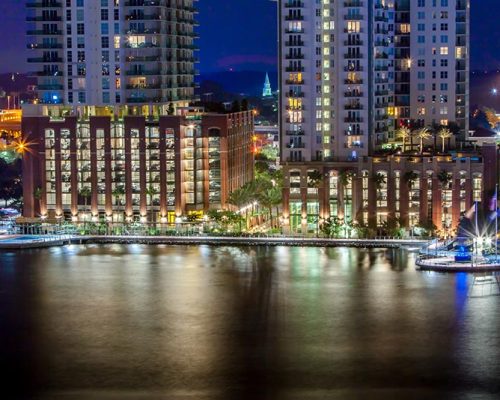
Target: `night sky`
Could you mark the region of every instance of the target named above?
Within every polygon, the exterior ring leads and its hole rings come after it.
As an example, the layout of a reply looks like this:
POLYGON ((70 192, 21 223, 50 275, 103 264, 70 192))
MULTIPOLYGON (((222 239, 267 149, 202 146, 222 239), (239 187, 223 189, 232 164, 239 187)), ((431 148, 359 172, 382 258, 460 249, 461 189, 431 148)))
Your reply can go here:
MULTIPOLYGON (((270 0, 200 0, 197 5, 200 11, 197 17, 200 23, 198 30, 200 37, 198 43, 201 49, 199 54, 201 62, 198 67, 202 73, 232 69, 238 70, 270 70, 276 66, 276 4, 270 0)), ((472 33, 471 37, 472 53, 471 68, 476 69, 500 69, 500 30, 498 26, 498 12, 499 0, 471 0, 472 18, 472 33)), ((25 47, 26 43, 25 31, 26 27, 24 6, 25 0, 0 0, 0 35, 2 39, 0 46, 0 72, 25 71, 29 68, 25 61, 26 55, 25 47)))

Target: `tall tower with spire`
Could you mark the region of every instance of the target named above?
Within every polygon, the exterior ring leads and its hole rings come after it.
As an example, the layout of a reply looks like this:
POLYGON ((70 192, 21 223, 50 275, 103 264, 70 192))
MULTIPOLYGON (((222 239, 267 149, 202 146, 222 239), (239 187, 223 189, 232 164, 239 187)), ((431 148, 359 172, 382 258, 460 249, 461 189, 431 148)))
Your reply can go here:
POLYGON ((272 92, 269 77, 267 71, 266 73, 265 81, 264 85, 262 95, 263 98, 268 97, 272 97, 272 92))

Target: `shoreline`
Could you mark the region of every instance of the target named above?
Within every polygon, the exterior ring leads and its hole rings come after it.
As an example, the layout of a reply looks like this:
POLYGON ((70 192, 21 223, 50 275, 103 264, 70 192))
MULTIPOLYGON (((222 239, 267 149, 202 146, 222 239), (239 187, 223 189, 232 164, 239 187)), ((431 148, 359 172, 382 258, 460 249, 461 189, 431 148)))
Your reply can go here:
POLYGON ((334 239, 290 237, 285 236, 279 237, 237 237, 215 236, 66 236, 62 237, 56 236, 49 237, 29 235, 23 241, 23 234, 7 240, 0 240, 0 250, 16 250, 62 246, 70 244, 143 244, 192 245, 214 245, 219 246, 223 245, 248 246, 286 246, 295 247, 299 246, 312 247, 344 247, 367 248, 398 248, 406 246, 419 247, 423 246, 429 241, 416 239, 334 239))

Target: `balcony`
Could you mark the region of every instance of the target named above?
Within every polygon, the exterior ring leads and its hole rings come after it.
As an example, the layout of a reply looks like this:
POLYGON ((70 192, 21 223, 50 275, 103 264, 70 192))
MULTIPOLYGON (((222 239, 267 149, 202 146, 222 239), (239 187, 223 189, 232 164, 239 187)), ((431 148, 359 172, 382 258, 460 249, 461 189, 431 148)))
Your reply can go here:
POLYGON ((36 76, 50 76, 59 77, 63 76, 63 72, 61 71, 38 71, 33 74, 36 76))
POLYGON ((353 116, 349 117, 344 118, 344 122, 347 123, 362 123, 363 121, 364 120, 360 117, 356 117, 353 116))
POLYGON ((363 109, 363 105, 361 104, 346 104, 344 107, 345 110, 361 110, 363 109))
POLYGON ((62 3, 57 1, 31 1, 26 3, 26 7, 29 8, 58 8, 62 7, 62 3))
POLYGON ((359 21, 363 20, 363 15, 357 14, 352 14, 350 15, 346 15, 344 16, 344 20, 350 20, 359 21))
POLYGON ((141 98, 135 97, 131 97, 133 98, 128 98, 125 100, 129 103, 159 103, 164 101, 164 98, 160 97, 139 97, 141 98))
POLYGON ((37 90, 41 91, 46 90, 62 90, 64 89, 63 85, 57 84, 52 84, 50 85, 37 85, 37 90))
POLYGON ((364 56, 360 53, 345 53, 344 56, 345 59, 362 59, 363 57, 364 56))
POLYGON ((130 71, 126 71, 125 74, 129 76, 149 76, 162 75, 162 74, 160 70, 134 70, 130 71))
POLYGON ((345 136, 360 136, 364 135, 364 131, 359 129, 354 131, 350 131, 348 130, 344 131, 345 136))
POLYGON ((53 16, 49 15, 47 16, 43 16, 27 17, 26 20, 28 22, 55 22, 62 21, 62 17, 58 16, 53 16))
POLYGON ((50 58, 44 57, 35 57, 33 58, 28 58, 27 61, 29 63, 62 63, 63 61, 63 59, 59 57, 54 57, 50 58))
POLYGON ((304 57, 304 55, 302 54, 288 54, 284 57, 288 60, 293 59, 303 59, 304 57))
POLYGON ((39 35, 47 36, 50 35, 62 35, 64 31, 60 30, 28 30, 27 33, 28 36, 39 35))
POLYGON ((139 62, 159 62, 160 60, 160 56, 128 56, 125 58, 126 62, 132 62, 130 63, 139 62))
POLYGON ((359 65, 354 65, 352 66, 348 66, 344 67, 344 71, 347 72, 359 72, 363 71, 363 67, 359 65))
POLYGON ((348 149, 364 148, 364 144, 361 142, 352 142, 349 144, 344 144, 344 147, 348 149))
POLYGON ((302 72, 304 71, 304 67, 300 66, 288 66, 290 67, 286 67, 285 70, 287 72, 302 72))
POLYGON ((304 80, 287 80, 284 82, 288 85, 300 85, 304 84, 304 80))
POLYGON ((286 15, 285 18, 286 21, 300 21, 304 20, 304 16, 302 15, 286 15))
POLYGON ((344 97, 363 97, 363 92, 359 91, 346 91, 348 92, 344 92, 344 97))
POLYGON ((289 124, 291 123, 295 124, 300 123, 304 123, 305 121, 305 119, 303 118, 298 118, 294 120, 290 119, 291 118, 286 118, 285 122, 289 124))
POLYGON ((303 143, 287 143, 286 146, 287 149, 303 149, 305 148, 305 144, 303 143))
POLYGON ((290 91, 285 94, 285 97, 290 98, 300 98, 304 97, 304 93, 302 92, 294 92, 290 91))
POLYGON ((131 90, 156 90, 161 88, 161 85, 159 84, 149 84, 144 85, 126 85, 126 89, 131 90))
POLYGON ((296 46, 294 47, 304 46, 304 41, 298 40, 294 41, 287 41, 285 42, 285 46, 291 47, 296 46))
POLYGON ((289 1, 284 4, 285 9, 286 8, 299 8, 304 7, 304 3, 301 1, 289 1))
POLYGON ((344 83, 348 85, 358 84, 362 84, 363 82, 363 80, 361 79, 347 79, 343 81, 345 82, 344 83))
POLYGON ((304 33, 304 29, 302 28, 303 29, 298 29, 294 28, 292 29, 286 28, 285 31, 285 33, 290 34, 299 34, 304 33))
POLYGON ((63 47, 63 45, 58 43, 31 43, 27 45, 28 50, 29 49, 35 49, 33 50, 40 49, 62 49, 63 47))
POLYGON ((345 41, 344 42, 344 46, 361 46, 363 45, 363 41, 361 40, 347 40, 345 41))
POLYGON ((305 132, 301 130, 297 131, 286 130, 285 133, 288 136, 302 136, 306 133, 305 132))
POLYGON ((344 1, 344 7, 363 7, 363 2, 359 0, 352 0, 348 1, 344 1))
POLYGON ((160 20, 162 19, 162 15, 158 13, 159 14, 130 14, 125 16, 125 20, 130 21, 152 20, 160 20))

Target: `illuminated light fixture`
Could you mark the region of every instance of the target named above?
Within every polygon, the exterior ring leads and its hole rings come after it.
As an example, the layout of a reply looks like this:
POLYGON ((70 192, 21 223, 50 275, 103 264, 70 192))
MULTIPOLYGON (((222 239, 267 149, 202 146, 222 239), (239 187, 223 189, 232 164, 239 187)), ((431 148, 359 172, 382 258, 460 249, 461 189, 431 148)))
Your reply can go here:
POLYGON ((77 222, 78 220, 78 216, 77 215, 73 215, 72 218, 72 222, 77 222))
POLYGON ((168 221, 166 217, 164 217, 164 216, 160 218, 160 222, 163 224, 167 223, 167 221, 168 221))
POLYGON ((106 221, 109 222, 113 221, 112 220, 112 216, 111 215, 107 215, 106 217, 106 221))
POLYGON ((175 219, 175 223, 178 224, 182 223, 182 218, 179 216, 178 215, 175 219))
POLYGON ((140 222, 142 223, 146 223, 147 221, 147 217, 145 216, 141 216, 140 218, 140 222))
POLYGON ((40 217, 42 221, 43 220, 47 219, 47 215, 46 214, 42 214, 40 217))
POLYGON ((98 217, 99 216, 96 215, 92 216, 92 222, 98 222, 98 217))

